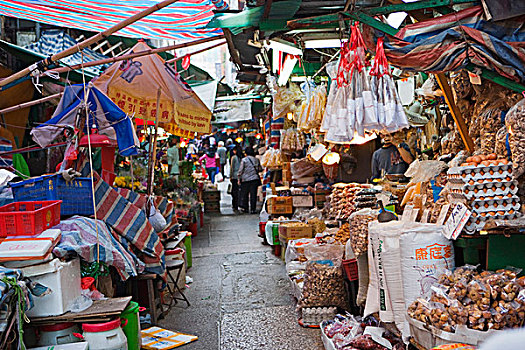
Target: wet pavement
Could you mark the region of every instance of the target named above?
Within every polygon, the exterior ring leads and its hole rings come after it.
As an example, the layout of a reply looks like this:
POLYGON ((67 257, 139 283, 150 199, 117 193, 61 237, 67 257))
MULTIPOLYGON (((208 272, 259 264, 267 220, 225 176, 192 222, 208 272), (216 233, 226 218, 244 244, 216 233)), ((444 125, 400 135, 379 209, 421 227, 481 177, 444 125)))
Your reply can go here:
POLYGON ((181 348, 186 350, 199 349, 219 349, 223 350, 254 349, 285 350, 289 349, 312 350, 323 349, 319 330, 302 328, 297 322, 294 299, 290 294, 290 288, 283 262, 272 254, 270 247, 261 244, 261 239, 257 237, 258 229, 258 215, 234 215, 231 209, 230 198, 226 193, 227 182, 222 182, 219 187, 222 191, 221 210, 222 214, 206 215, 204 225, 193 239, 193 265, 186 273, 194 279, 185 293, 191 303, 190 308, 180 301, 164 319, 159 322, 162 327, 199 336, 199 340, 181 348))

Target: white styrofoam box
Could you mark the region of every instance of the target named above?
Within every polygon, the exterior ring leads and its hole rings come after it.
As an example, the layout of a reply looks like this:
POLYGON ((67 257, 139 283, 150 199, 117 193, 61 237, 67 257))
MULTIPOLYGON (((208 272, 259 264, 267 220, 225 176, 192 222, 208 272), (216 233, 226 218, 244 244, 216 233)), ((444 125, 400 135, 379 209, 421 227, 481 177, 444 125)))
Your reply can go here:
POLYGON ((74 342, 76 343, 63 344, 59 345, 47 346, 32 348, 27 349, 29 350, 48 350, 51 348, 54 350, 87 350, 88 348, 88 343, 86 342, 74 342))
POLYGON ((33 297, 34 306, 26 313, 28 317, 42 317, 60 315, 68 311, 71 303, 81 295, 81 284, 80 261, 78 258, 67 262, 61 262, 58 258, 46 263, 22 268, 24 275, 33 281, 41 284, 51 289, 51 293, 40 297, 33 297))
POLYGON ((331 339, 325 334, 323 324, 325 322, 321 322, 320 325, 322 341, 324 346, 325 350, 336 350, 335 345, 331 339))
POLYGON ((6 240, 0 243, 0 260, 18 260, 22 259, 27 260, 44 260, 59 240, 61 235, 61 230, 55 229, 49 229, 36 236, 28 238, 24 238, 24 236, 15 236, 7 237, 6 240))

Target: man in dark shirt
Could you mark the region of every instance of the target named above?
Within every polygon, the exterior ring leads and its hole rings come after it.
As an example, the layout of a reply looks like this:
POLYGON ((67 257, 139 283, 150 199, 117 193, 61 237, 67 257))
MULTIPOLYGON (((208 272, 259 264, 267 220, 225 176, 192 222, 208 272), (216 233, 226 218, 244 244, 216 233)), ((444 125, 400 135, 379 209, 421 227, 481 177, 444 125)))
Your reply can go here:
POLYGON ((396 146, 393 141, 392 135, 387 133, 380 134, 382 145, 382 147, 374 152, 372 158, 372 179, 380 179, 384 170, 384 174, 404 174, 407 169, 408 169, 409 165, 414 159, 407 144, 403 142, 396 146))

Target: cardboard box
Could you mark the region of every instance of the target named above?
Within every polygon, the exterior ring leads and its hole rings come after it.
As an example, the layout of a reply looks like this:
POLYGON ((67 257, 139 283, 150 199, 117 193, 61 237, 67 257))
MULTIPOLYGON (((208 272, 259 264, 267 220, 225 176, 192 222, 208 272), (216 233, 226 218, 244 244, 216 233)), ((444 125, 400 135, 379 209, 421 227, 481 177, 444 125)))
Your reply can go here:
POLYGON ((293 213, 293 209, 292 205, 274 205, 268 204, 267 211, 269 214, 274 215, 292 214, 293 213))
POLYGON ((288 196, 284 196, 282 197, 270 197, 268 200, 269 204, 274 205, 288 205, 292 206, 292 197, 288 196))
POLYGON ((29 317, 43 317, 61 315, 70 310, 69 307, 72 302, 81 295, 81 283, 80 260, 77 258, 68 262, 61 262, 58 258, 45 263, 21 268, 25 276, 30 278, 34 282, 40 283, 46 287, 50 288, 51 292, 43 296, 33 298, 34 306, 25 314, 29 317))
POLYGON ((306 238, 313 238, 313 227, 305 224, 300 226, 297 226, 293 224, 281 224, 279 227, 279 236, 280 240, 287 241, 295 239, 306 238))
POLYGON ((269 214, 292 214, 293 212, 292 201, 292 197, 269 197, 267 203, 267 210, 269 214))
POLYGON ((332 192, 329 190, 315 190, 314 195, 315 206, 318 208, 323 208, 325 204, 328 199, 327 196, 332 192))
POLYGON ((213 213, 220 212, 220 202, 216 201, 212 202, 206 202, 204 205, 204 211, 207 213, 213 213))
POLYGON ((304 207, 309 208, 313 207, 314 202, 312 196, 306 196, 302 195, 304 196, 293 196, 292 199, 293 207, 304 207))
POLYGON ((220 201, 221 196, 220 195, 220 191, 216 190, 212 191, 207 191, 203 192, 202 197, 204 202, 209 202, 220 201))

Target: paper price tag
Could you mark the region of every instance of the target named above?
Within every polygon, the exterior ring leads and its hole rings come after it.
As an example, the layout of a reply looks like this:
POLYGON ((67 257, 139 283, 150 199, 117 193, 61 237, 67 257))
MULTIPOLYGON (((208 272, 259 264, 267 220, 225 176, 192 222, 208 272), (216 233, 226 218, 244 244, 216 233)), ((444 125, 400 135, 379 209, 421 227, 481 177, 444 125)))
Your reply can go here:
POLYGON ((447 213, 448 213, 450 206, 450 204, 447 204, 443 206, 437 219, 436 222, 437 225, 443 225, 445 221, 447 213))
POLYGON ((402 222, 409 222, 414 220, 411 220, 413 213, 414 209, 414 205, 410 204, 407 204, 404 209, 403 212, 401 219, 402 222))
POLYGON ((446 221, 444 225, 443 233, 446 238, 455 240, 458 237, 471 215, 471 213, 465 205, 461 203, 457 203, 453 209, 449 217, 446 221))
POLYGON ((430 209, 425 209, 422 215, 421 222, 422 223, 428 223, 428 219, 430 214, 430 209))

